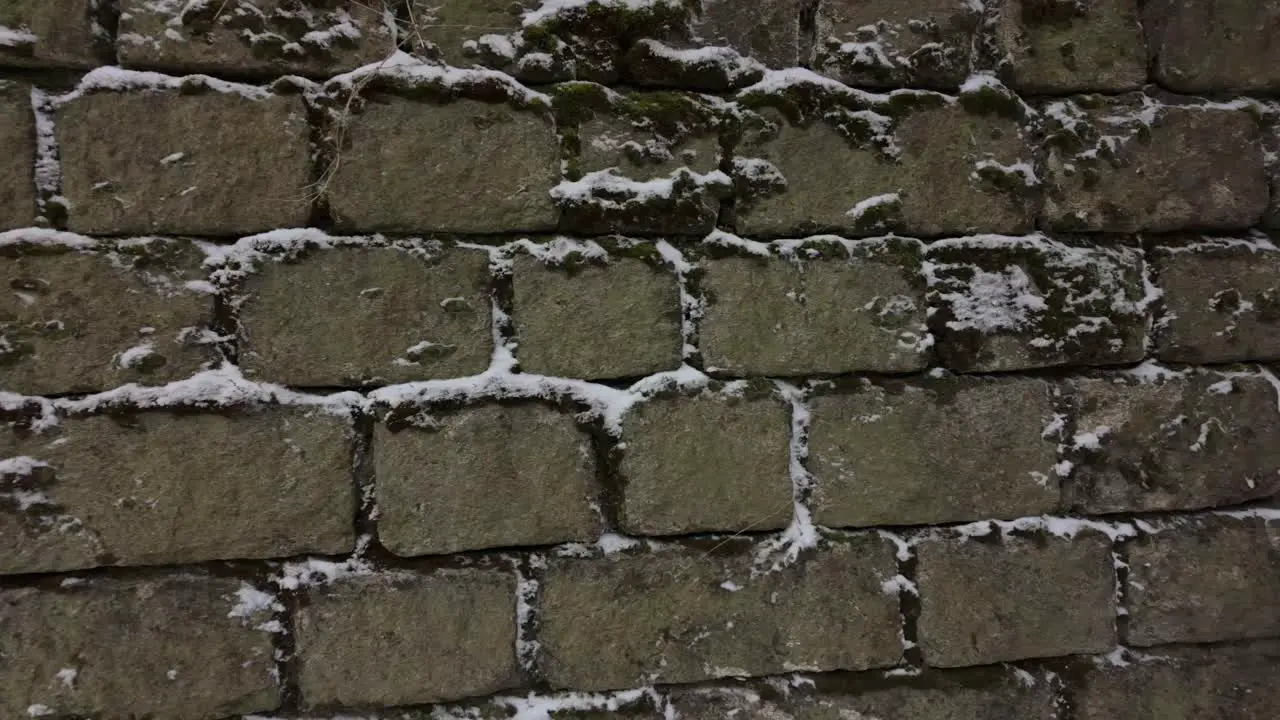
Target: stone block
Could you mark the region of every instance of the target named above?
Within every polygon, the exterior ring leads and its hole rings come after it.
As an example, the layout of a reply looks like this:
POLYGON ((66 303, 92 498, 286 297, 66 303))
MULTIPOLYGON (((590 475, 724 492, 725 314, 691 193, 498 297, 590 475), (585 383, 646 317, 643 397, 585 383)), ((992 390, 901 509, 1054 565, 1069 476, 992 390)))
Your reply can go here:
POLYGON ((89 68, 109 61, 108 42, 105 30, 97 24, 95 0, 6 0, 0 7, 0 27, 10 31, 0 47, 0 66, 24 68, 89 68))
MULTIPOLYGON (((734 164, 742 171, 736 220, 737 231, 754 236, 782 237, 829 232, 855 236, 880 235, 889 232, 920 236, 954 235, 969 232, 1023 233, 1032 229, 1034 192, 1039 181, 1030 171, 1032 155, 1017 119, 971 111, 944 96, 903 90, 890 96, 889 107, 831 108, 798 125, 767 108, 761 112, 770 124, 761 132, 750 132, 735 151, 734 164), (753 187, 752 175, 763 176, 764 186, 753 187)), ((747 105, 775 103, 776 95, 745 96, 747 105)))
POLYGON ((1231 647, 1161 649, 1139 662, 1120 667, 1096 666, 1088 668, 1076 696, 1075 713, 1080 720, 1110 720, 1121 717, 1137 720, 1168 720, 1172 718, 1215 718, 1237 720, 1270 720, 1280 705, 1280 687, 1274 681, 1280 671, 1280 644, 1273 640, 1231 647))
POLYGON ((213 560, 268 558, 307 553, 342 553, 354 546, 355 491, 350 478, 352 443, 346 420, 292 410, 276 409, 225 413, 124 412, 65 419, 55 429, 39 434, 0 432, 0 457, 9 458, 0 488, 0 543, 8 549, 0 558, 0 573, 50 572, 102 566, 194 563, 213 560))
POLYGON ((1164 232, 1190 228, 1229 230, 1256 226, 1270 202, 1259 125, 1248 112, 1207 105, 1165 105, 1148 96, 1136 93, 1108 98, 1088 96, 1046 104, 1047 185, 1043 221, 1055 231, 1164 232))
POLYGON ((955 89, 969 76, 972 65, 974 37, 981 21, 982 10, 970 3, 953 0, 821 0, 816 9, 817 40, 812 59, 815 70, 853 86, 866 87, 897 87, 904 86, 955 89))
POLYGON ((333 2, 329 0, 233 0, 223 3, 159 3, 148 0, 122 0, 117 35, 117 52, 121 66, 175 73, 294 74, 326 77, 381 60, 395 51, 395 31, 378 2, 333 2))
POLYGON ((978 688, 961 687, 948 675, 934 674, 935 687, 916 687, 906 684, 877 689, 858 694, 826 693, 819 695, 804 695, 793 691, 775 700, 765 700, 756 692, 731 688, 698 689, 677 694, 673 702, 682 720, 721 720, 725 718, 759 718, 763 720, 952 720, 1018 718, 1022 720, 1051 720, 1055 717, 1053 697, 1048 684, 1042 682, 1028 688, 1012 678, 978 688))
POLYGON ((160 384, 189 376, 217 357, 209 341, 214 302, 211 287, 200 268, 205 256, 193 244, 174 240, 152 239, 97 243, 71 235, 77 247, 51 245, 46 231, 31 231, 0 247, 0 279, 11 291, 0 298, 0 365, 4 366, 6 390, 34 395, 103 391, 128 382, 160 384))
POLYGON ((569 83, 557 91, 554 102, 562 127, 568 128, 574 139, 566 166, 570 180, 561 183, 552 193, 561 209, 561 230, 586 235, 617 233, 652 235, 710 233, 716 222, 720 198, 731 190, 728 176, 720 172, 720 126, 709 103, 696 96, 671 92, 649 92, 620 95, 596 86, 569 83))
POLYGON ((309 213, 308 186, 311 180, 311 154, 307 116, 301 97, 271 95, 251 87, 243 92, 204 91, 190 94, 177 90, 99 91, 77 94, 58 103, 57 131, 71 231, 92 234, 181 234, 228 236, 306 225, 309 213))
POLYGON ((1147 81, 1147 56, 1138 0, 1093 0, 1087 3, 1070 0, 1003 0, 996 23, 996 41, 1007 63, 1004 73, 1008 83, 1021 91, 1039 93, 1098 92, 1120 92, 1140 89, 1147 81))
POLYGON ((1280 494, 1280 419, 1277 415, 1275 391, 1266 377, 1256 374, 1228 378, 1212 372, 1153 383, 1107 379, 1075 379, 1068 386, 1074 405, 1075 436, 1067 443, 1073 468, 1068 487, 1069 505, 1088 514, 1145 511, 1189 510, 1232 505, 1280 494))
POLYGON ((375 431, 374 463, 378 506, 378 536, 384 546, 400 556, 439 554, 486 548, 538 545, 594 540, 601 532, 591 448, 587 437, 575 427, 573 417, 538 404, 488 405, 431 418, 431 423, 420 428, 379 425, 375 431))
POLYGON ((420 54, 460 68, 481 65, 509 71, 518 77, 522 74, 514 62, 518 53, 513 38, 520 33, 523 15, 541 5, 537 0, 411 0, 410 20, 405 29, 408 40, 420 54))
POLYGON ((1184 246, 1157 248, 1153 253, 1157 282, 1163 292, 1164 315, 1156 336, 1158 357, 1163 361, 1182 363, 1216 363, 1280 360, 1280 252, 1268 243, 1234 241, 1227 239, 1210 239, 1184 246))
POLYGON ((473 570, 441 570, 427 576, 398 575, 359 577, 312 589, 297 614, 296 627, 300 690, 304 707, 344 706, 391 707, 487 695, 520 685, 520 673, 516 658, 516 577, 507 571, 473 570))
POLYGON ((435 243, 402 247, 371 247, 349 246, 303 253, 300 258, 260 262, 241 287, 245 298, 240 315, 243 368, 258 379, 295 386, 337 386, 390 383, 478 374, 488 366, 492 350, 488 257, 485 252, 443 248, 435 243))
POLYGON ((918 545, 918 578, 921 606, 919 622, 920 643, 926 664, 936 667, 980 665, 1029 658, 1108 652, 1115 647, 1115 576, 1110 545, 1105 537, 1090 533, 1067 540, 1059 538, 1029 539, 1006 537, 997 543, 964 537, 932 539, 918 545))
POLYGON ((1280 3, 1275 0, 1221 0, 1211 3, 1176 0, 1156 0, 1145 3, 1143 19, 1151 55, 1154 59, 1154 80, 1174 91, 1192 93, 1220 91, 1253 92, 1270 92, 1280 89, 1280 47, 1273 42, 1274 35, 1280 31, 1280 3))
POLYGON ((517 257, 513 271, 513 300, 520 366, 523 371, 544 375, 595 380, 635 377, 678 368, 682 359, 681 298, 675 271, 656 262, 627 257, 612 257, 604 261, 556 267, 536 257, 517 257))
POLYGON ((897 572, 891 545, 876 536, 863 534, 774 572, 753 574, 750 556, 709 554, 694 550, 672 550, 640 556, 622 556, 597 560, 552 560, 542 585, 541 663, 552 687, 591 690, 629 688, 648 683, 685 683, 720 677, 771 675, 785 672, 863 669, 892 665, 901 658, 897 595, 885 593, 881 585, 897 572))
POLYGON ((1280 635, 1280 613, 1276 613, 1276 599, 1280 597, 1280 552, 1275 527, 1262 520, 1242 520, 1215 519, 1198 523, 1177 525, 1133 542, 1128 549, 1129 568, 1127 603, 1129 614, 1128 642, 1135 646, 1149 646, 1175 642, 1202 643, 1280 635))
POLYGON ((777 397, 707 391, 695 396, 659 399, 639 403, 622 421, 625 446, 618 467, 624 486, 619 522, 625 532, 641 535, 663 535, 724 531, 762 531, 787 527, 793 515, 792 487, 789 473, 791 409, 777 397))
POLYGON ((931 340, 926 326, 925 283, 921 270, 921 245, 915 240, 880 239, 824 245, 816 242, 811 251, 797 250, 764 257, 729 257, 707 260, 703 266, 702 289, 708 299, 700 329, 701 348, 707 368, 736 375, 790 376, 868 371, 894 373, 918 371, 926 367, 931 340))
POLYGON ((705 45, 730 47, 741 55, 748 56, 769 67, 786 68, 798 66, 800 58, 800 19, 803 3, 799 0, 702 0, 699 14, 692 24, 694 35, 705 45))
POLYGON ((240 581, 192 575, 142 581, 95 580, 58 590, 27 588, 0 590, 0 658, 0 714, 7 718, 45 717, 150 717, 195 720, 274 710, 281 702, 271 637, 263 626, 270 613, 236 608, 240 581))
POLYGON ((0 81, 0 231, 32 225, 38 212, 35 182, 36 138, 35 120, 30 87, 22 84, 0 81))
POLYGON ((937 352, 946 368, 962 372, 984 372, 1075 365, 1107 365, 1137 362, 1144 357, 1147 331, 1154 295, 1145 285, 1143 253, 1136 245, 1098 244, 1076 238, 1051 239, 1040 234, 1021 237, 979 236, 942 240, 928 247, 930 328, 937 341, 937 352))
POLYGON ((371 103, 349 120, 345 146, 339 150, 338 165, 328 185, 330 207, 340 228, 392 232, 443 232, 480 233, 549 231, 556 228, 558 214, 549 192, 560 179, 559 144, 550 118, 505 105, 465 99, 442 105, 397 98, 371 103))
POLYGON ((1043 432, 1055 419, 1051 385, 1041 380, 1025 378, 991 380, 959 378, 922 384, 890 383, 879 385, 864 384, 856 392, 816 396, 810 403, 809 466, 817 481, 810 504, 816 524, 833 527, 931 524, 997 518, 1014 518, 1051 512, 1060 506, 1059 478, 1055 470, 1056 440, 1043 432))

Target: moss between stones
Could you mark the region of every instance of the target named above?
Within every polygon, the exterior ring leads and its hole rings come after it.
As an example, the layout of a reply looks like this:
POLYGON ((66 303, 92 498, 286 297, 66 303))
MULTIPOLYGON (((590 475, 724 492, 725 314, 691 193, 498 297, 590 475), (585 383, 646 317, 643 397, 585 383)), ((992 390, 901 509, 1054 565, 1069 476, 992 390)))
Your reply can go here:
POLYGON ((1070 27, 1077 18, 1088 17, 1088 6, 1080 0, 1020 0, 1022 23, 1027 26, 1043 26, 1047 25, 1056 26, 1061 28, 1070 27))
POLYGON ((715 131, 729 121, 729 117, 715 109, 700 96, 672 91, 657 91, 621 94, 596 83, 581 81, 557 84, 551 91, 553 111, 558 124, 564 127, 575 127, 598 116, 616 117, 630 123, 635 128, 653 132, 675 143, 692 135, 715 131))

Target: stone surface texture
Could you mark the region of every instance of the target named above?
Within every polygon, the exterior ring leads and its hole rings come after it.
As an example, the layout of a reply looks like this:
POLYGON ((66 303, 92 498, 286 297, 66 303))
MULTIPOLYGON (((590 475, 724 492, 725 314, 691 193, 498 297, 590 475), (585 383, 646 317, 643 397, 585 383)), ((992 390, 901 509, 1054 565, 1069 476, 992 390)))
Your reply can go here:
POLYGON ((32 106, 31 89, 24 84, 5 81, 0 83, 0 154, 3 158, 0 162, 0 231, 28 226, 33 223, 37 213, 35 179, 36 143, 35 118, 32 106))

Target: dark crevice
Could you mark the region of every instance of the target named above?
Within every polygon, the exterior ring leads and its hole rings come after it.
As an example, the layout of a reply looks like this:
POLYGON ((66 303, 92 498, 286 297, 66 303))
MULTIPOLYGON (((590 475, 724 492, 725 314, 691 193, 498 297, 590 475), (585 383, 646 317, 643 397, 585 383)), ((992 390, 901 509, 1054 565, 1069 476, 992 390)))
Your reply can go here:
POLYGON ((117 43, 120 14, 119 0, 89 0, 88 10, 92 24, 101 30, 92 39, 94 52, 105 65, 118 65, 117 43))
POLYGON ((1129 635, 1129 616, 1128 611, 1130 566, 1129 562, 1128 541, 1119 540, 1113 543, 1112 552, 1115 565, 1116 597, 1117 608, 1116 623, 1117 643, 1122 646, 1127 646, 1129 635))

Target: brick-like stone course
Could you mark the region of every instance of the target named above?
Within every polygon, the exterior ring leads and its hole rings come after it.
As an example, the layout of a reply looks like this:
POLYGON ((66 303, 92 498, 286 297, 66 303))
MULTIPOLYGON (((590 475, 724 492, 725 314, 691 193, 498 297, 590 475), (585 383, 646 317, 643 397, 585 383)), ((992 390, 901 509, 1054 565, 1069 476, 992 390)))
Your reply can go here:
POLYGON ((35 178, 36 142, 35 121, 30 87, 16 82, 0 81, 0 159, 0 210, 0 231, 28 226, 33 223, 37 213, 35 178))
POLYGON ((52 716, 148 716, 192 720, 274 710, 281 702, 271 635, 260 626, 270 620, 270 611, 238 610, 240 581, 192 575, 140 581, 92 580, 52 592, 28 588, 0 590, 0 652, 6 660, 0 667, 0 712, 9 718, 52 716))
POLYGON ((1198 643, 1277 636, 1280 619, 1274 611, 1274 601, 1280 592, 1280 550, 1277 546, 1275 528, 1260 520, 1215 520, 1175 527, 1137 541, 1128 551, 1129 576, 1127 605, 1129 612, 1129 643, 1140 647, 1176 642, 1198 643))
POLYGON ((65 419, 57 429, 40 433, 0 431, 0 455, 30 459, 35 466, 5 475, 0 516, 0 536, 7 551, 0 555, 0 573, 48 572, 101 566, 191 563, 223 559, 279 557, 309 552, 338 553, 350 551, 354 544, 353 518, 356 491, 351 476, 351 430, 346 419, 298 410, 248 409, 224 413, 124 412, 65 419))
POLYGON ((892 546, 870 534, 832 547, 780 572, 753 577, 749 557, 719 557, 698 552, 667 551, 646 556, 596 560, 571 559, 552 562, 544 581, 540 638, 543 671, 552 686, 585 690, 601 690, 632 687, 646 682, 683 683, 728 676, 769 675, 798 670, 864 669, 892 665, 900 659, 897 600, 880 586, 896 572, 892 546))

